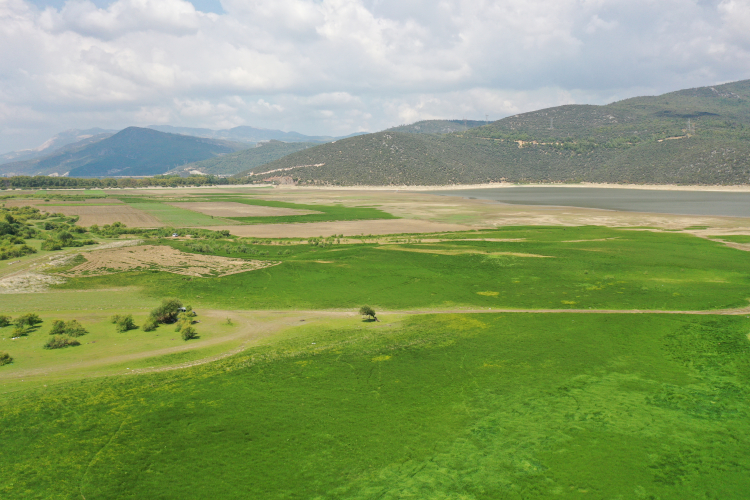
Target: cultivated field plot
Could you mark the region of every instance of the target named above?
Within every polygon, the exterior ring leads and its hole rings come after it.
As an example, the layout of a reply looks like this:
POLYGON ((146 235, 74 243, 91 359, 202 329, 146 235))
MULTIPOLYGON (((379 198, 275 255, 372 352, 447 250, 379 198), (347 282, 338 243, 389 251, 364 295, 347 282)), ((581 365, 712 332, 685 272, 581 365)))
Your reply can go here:
POLYGON ((209 255, 191 254, 185 253, 168 246, 145 245, 136 247, 130 247, 93 251, 85 254, 86 262, 60 274, 64 276, 101 276, 121 272, 139 270, 151 270, 196 277, 215 276, 222 277, 273 266, 278 262, 236 259, 209 255))
POLYGON ((64 205, 57 204, 54 206, 45 207, 40 205, 37 207, 50 212, 61 213, 68 216, 72 216, 76 215, 80 217, 77 224, 81 226, 89 226, 96 224, 100 226, 117 222, 121 222, 130 227, 161 227, 165 225, 154 216, 125 204, 101 205, 86 205, 82 204, 64 205))
POLYGON ((399 234, 451 231, 464 231, 471 228, 470 226, 410 219, 387 219, 385 220, 369 220, 301 223, 206 227, 205 229, 216 230, 229 230, 231 234, 243 237, 274 238, 307 238, 342 234, 346 236, 399 234))
POLYGON ((195 211, 206 215, 218 217, 258 217, 279 216, 302 215, 321 213, 317 211, 255 205, 233 202, 180 202, 168 204, 175 207, 195 211))

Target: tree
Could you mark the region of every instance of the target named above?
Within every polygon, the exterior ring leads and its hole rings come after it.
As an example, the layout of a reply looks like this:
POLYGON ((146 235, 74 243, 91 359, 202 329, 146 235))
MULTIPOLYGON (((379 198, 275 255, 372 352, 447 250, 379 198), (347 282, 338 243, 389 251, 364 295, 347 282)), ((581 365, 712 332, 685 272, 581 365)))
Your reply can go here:
POLYGON ((10 325, 11 323, 11 317, 6 315, 0 315, 0 327, 5 327, 10 325))
POLYGON ((182 303, 180 300, 172 298, 173 299, 164 299, 161 305, 151 311, 150 316, 153 319, 158 323, 173 323, 181 311, 182 303))
POLYGON ((359 314, 363 316, 369 316, 371 321, 377 321, 376 314, 375 310, 372 307, 368 306, 362 306, 359 310, 359 314))

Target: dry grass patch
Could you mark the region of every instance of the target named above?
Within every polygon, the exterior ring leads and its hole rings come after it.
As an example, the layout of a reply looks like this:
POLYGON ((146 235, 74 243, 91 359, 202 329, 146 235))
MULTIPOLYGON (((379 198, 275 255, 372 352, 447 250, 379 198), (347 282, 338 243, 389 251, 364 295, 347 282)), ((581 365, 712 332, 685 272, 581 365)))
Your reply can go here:
POLYGON ((276 262, 236 259, 216 256, 185 253, 171 247, 164 246, 144 245, 146 246, 117 248, 90 252, 85 255, 86 262, 60 274, 64 276, 97 276, 135 270, 154 270, 195 277, 224 276, 270 267, 279 263, 276 262))
POLYGON ((257 217, 280 216, 318 214, 322 212, 310 210, 305 210, 252 205, 234 202, 180 202, 168 204, 178 208, 185 209, 216 217, 257 217))

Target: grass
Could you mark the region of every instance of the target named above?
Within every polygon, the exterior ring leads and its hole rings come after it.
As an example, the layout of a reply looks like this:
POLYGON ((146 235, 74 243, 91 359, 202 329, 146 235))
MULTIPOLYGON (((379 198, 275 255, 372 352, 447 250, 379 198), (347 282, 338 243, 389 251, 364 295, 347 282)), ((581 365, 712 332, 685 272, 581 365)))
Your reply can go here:
POLYGON ((730 242, 738 243, 743 244, 750 244, 750 235, 720 235, 718 236, 710 236, 710 238, 722 240, 730 242))
POLYGON ((222 319, 201 315, 195 319, 200 321, 195 327, 199 333, 199 339, 185 343, 171 325, 163 325, 153 332, 145 332, 139 329, 118 333, 109 318, 114 314, 133 313, 136 325, 142 325, 148 317, 148 311, 128 309, 102 310, 66 310, 43 312, 39 315, 44 322, 27 335, 13 340, 13 326, 0 328, 0 351, 11 352, 14 359, 13 369, 0 372, 0 392, 27 390, 31 387, 94 376, 122 374, 134 369, 152 368, 200 359, 225 352, 240 344, 245 339, 232 337, 231 333, 236 333, 238 324, 226 325, 222 319), (52 321, 58 319, 66 321, 77 319, 89 333, 77 339, 83 345, 57 350, 47 350, 42 347, 48 339, 52 321), (189 349, 185 351, 164 353, 171 349, 189 349))
POLYGON ((353 318, 348 325, 301 327, 233 358, 183 371, 132 377, 114 377, 60 385, 4 396, 0 411, 1 468, 4 478, 0 488, 2 498, 424 498, 506 499, 566 498, 744 498, 750 487, 748 455, 750 348, 747 338, 750 321, 741 317, 572 314, 568 316, 504 314, 419 316, 396 323, 363 323, 353 318))
POLYGON ((280 223, 336 221, 386 219, 394 219, 398 217, 373 207, 348 207, 341 205, 312 205, 263 200, 248 198, 246 194, 235 196, 229 196, 225 194, 213 196, 209 195, 198 198, 188 198, 176 200, 169 200, 169 202, 183 201, 198 202, 232 202, 250 205, 316 211, 321 213, 301 215, 254 217, 214 217, 197 212, 168 205, 166 201, 161 201, 157 198, 126 196, 118 198, 134 207, 144 211, 154 216, 168 226, 181 227, 195 227, 242 223, 243 224, 257 224, 280 223))
POLYGON ((393 219, 399 218, 374 207, 350 207, 339 204, 335 205, 302 204, 265 200, 233 197, 221 199, 217 198, 211 201, 228 201, 252 205, 317 211, 321 213, 301 215, 255 217, 230 217, 233 220, 247 224, 289 223, 362 220, 393 219))
POLYGON ((151 202, 141 202, 135 203, 127 202, 134 208, 143 211, 155 217, 167 226, 178 227, 202 227, 219 225, 232 224, 232 221, 222 218, 216 217, 216 218, 197 212, 176 207, 163 203, 153 201, 151 202))
MULTIPOLYGON (((292 309, 357 308, 365 303, 381 309, 474 307, 486 308, 524 308, 697 310, 746 306, 750 293, 750 254, 687 234, 638 232, 594 227, 564 228, 544 228, 534 227, 463 233, 470 238, 522 239, 522 241, 459 241, 461 234, 453 235, 456 241, 404 244, 388 250, 377 244, 305 245, 248 245, 244 242, 213 245, 212 254, 280 261, 281 266, 219 278, 192 278, 156 272, 132 272, 107 276, 71 279, 59 289, 92 289, 130 286, 141 287, 144 295, 155 298, 176 295, 204 307, 251 309, 292 309), (544 255, 550 258, 522 257, 514 254, 544 255), (243 245, 260 255, 239 252, 243 245)), ((189 252, 189 243, 169 242, 189 252)))

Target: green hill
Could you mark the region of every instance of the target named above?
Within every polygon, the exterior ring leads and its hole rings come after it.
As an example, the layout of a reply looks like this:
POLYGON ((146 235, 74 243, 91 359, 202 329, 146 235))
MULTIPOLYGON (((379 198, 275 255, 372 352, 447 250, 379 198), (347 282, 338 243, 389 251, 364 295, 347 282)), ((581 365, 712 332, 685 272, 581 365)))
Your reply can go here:
MULTIPOLYGON (((301 183, 353 185, 432 185, 495 182, 577 182, 709 184, 750 184, 750 84, 749 80, 716 86, 684 90, 654 97, 638 97, 603 106, 568 105, 512 116, 487 125, 440 136, 389 131, 350 138, 292 154, 266 165, 262 170, 289 169, 286 173, 301 183)), ((261 171, 250 178, 261 178, 261 171)))
POLYGON ((11 171, 16 174, 47 175, 54 174, 75 177, 125 176, 142 176, 162 174, 177 166, 214 157, 221 154, 233 153, 247 145, 220 140, 201 138, 165 133, 143 128, 129 127, 103 140, 76 148, 59 151, 43 158, 22 162, 10 163, 0 166, 0 174, 11 171))
POLYGON ((283 157, 289 154, 315 146, 315 143, 303 142, 288 143, 275 140, 268 141, 257 146, 234 153, 186 165, 174 170, 187 172, 198 171, 205 174, 218 175, 231 175, 246 171, 250 171, 260 166, 283 157))

